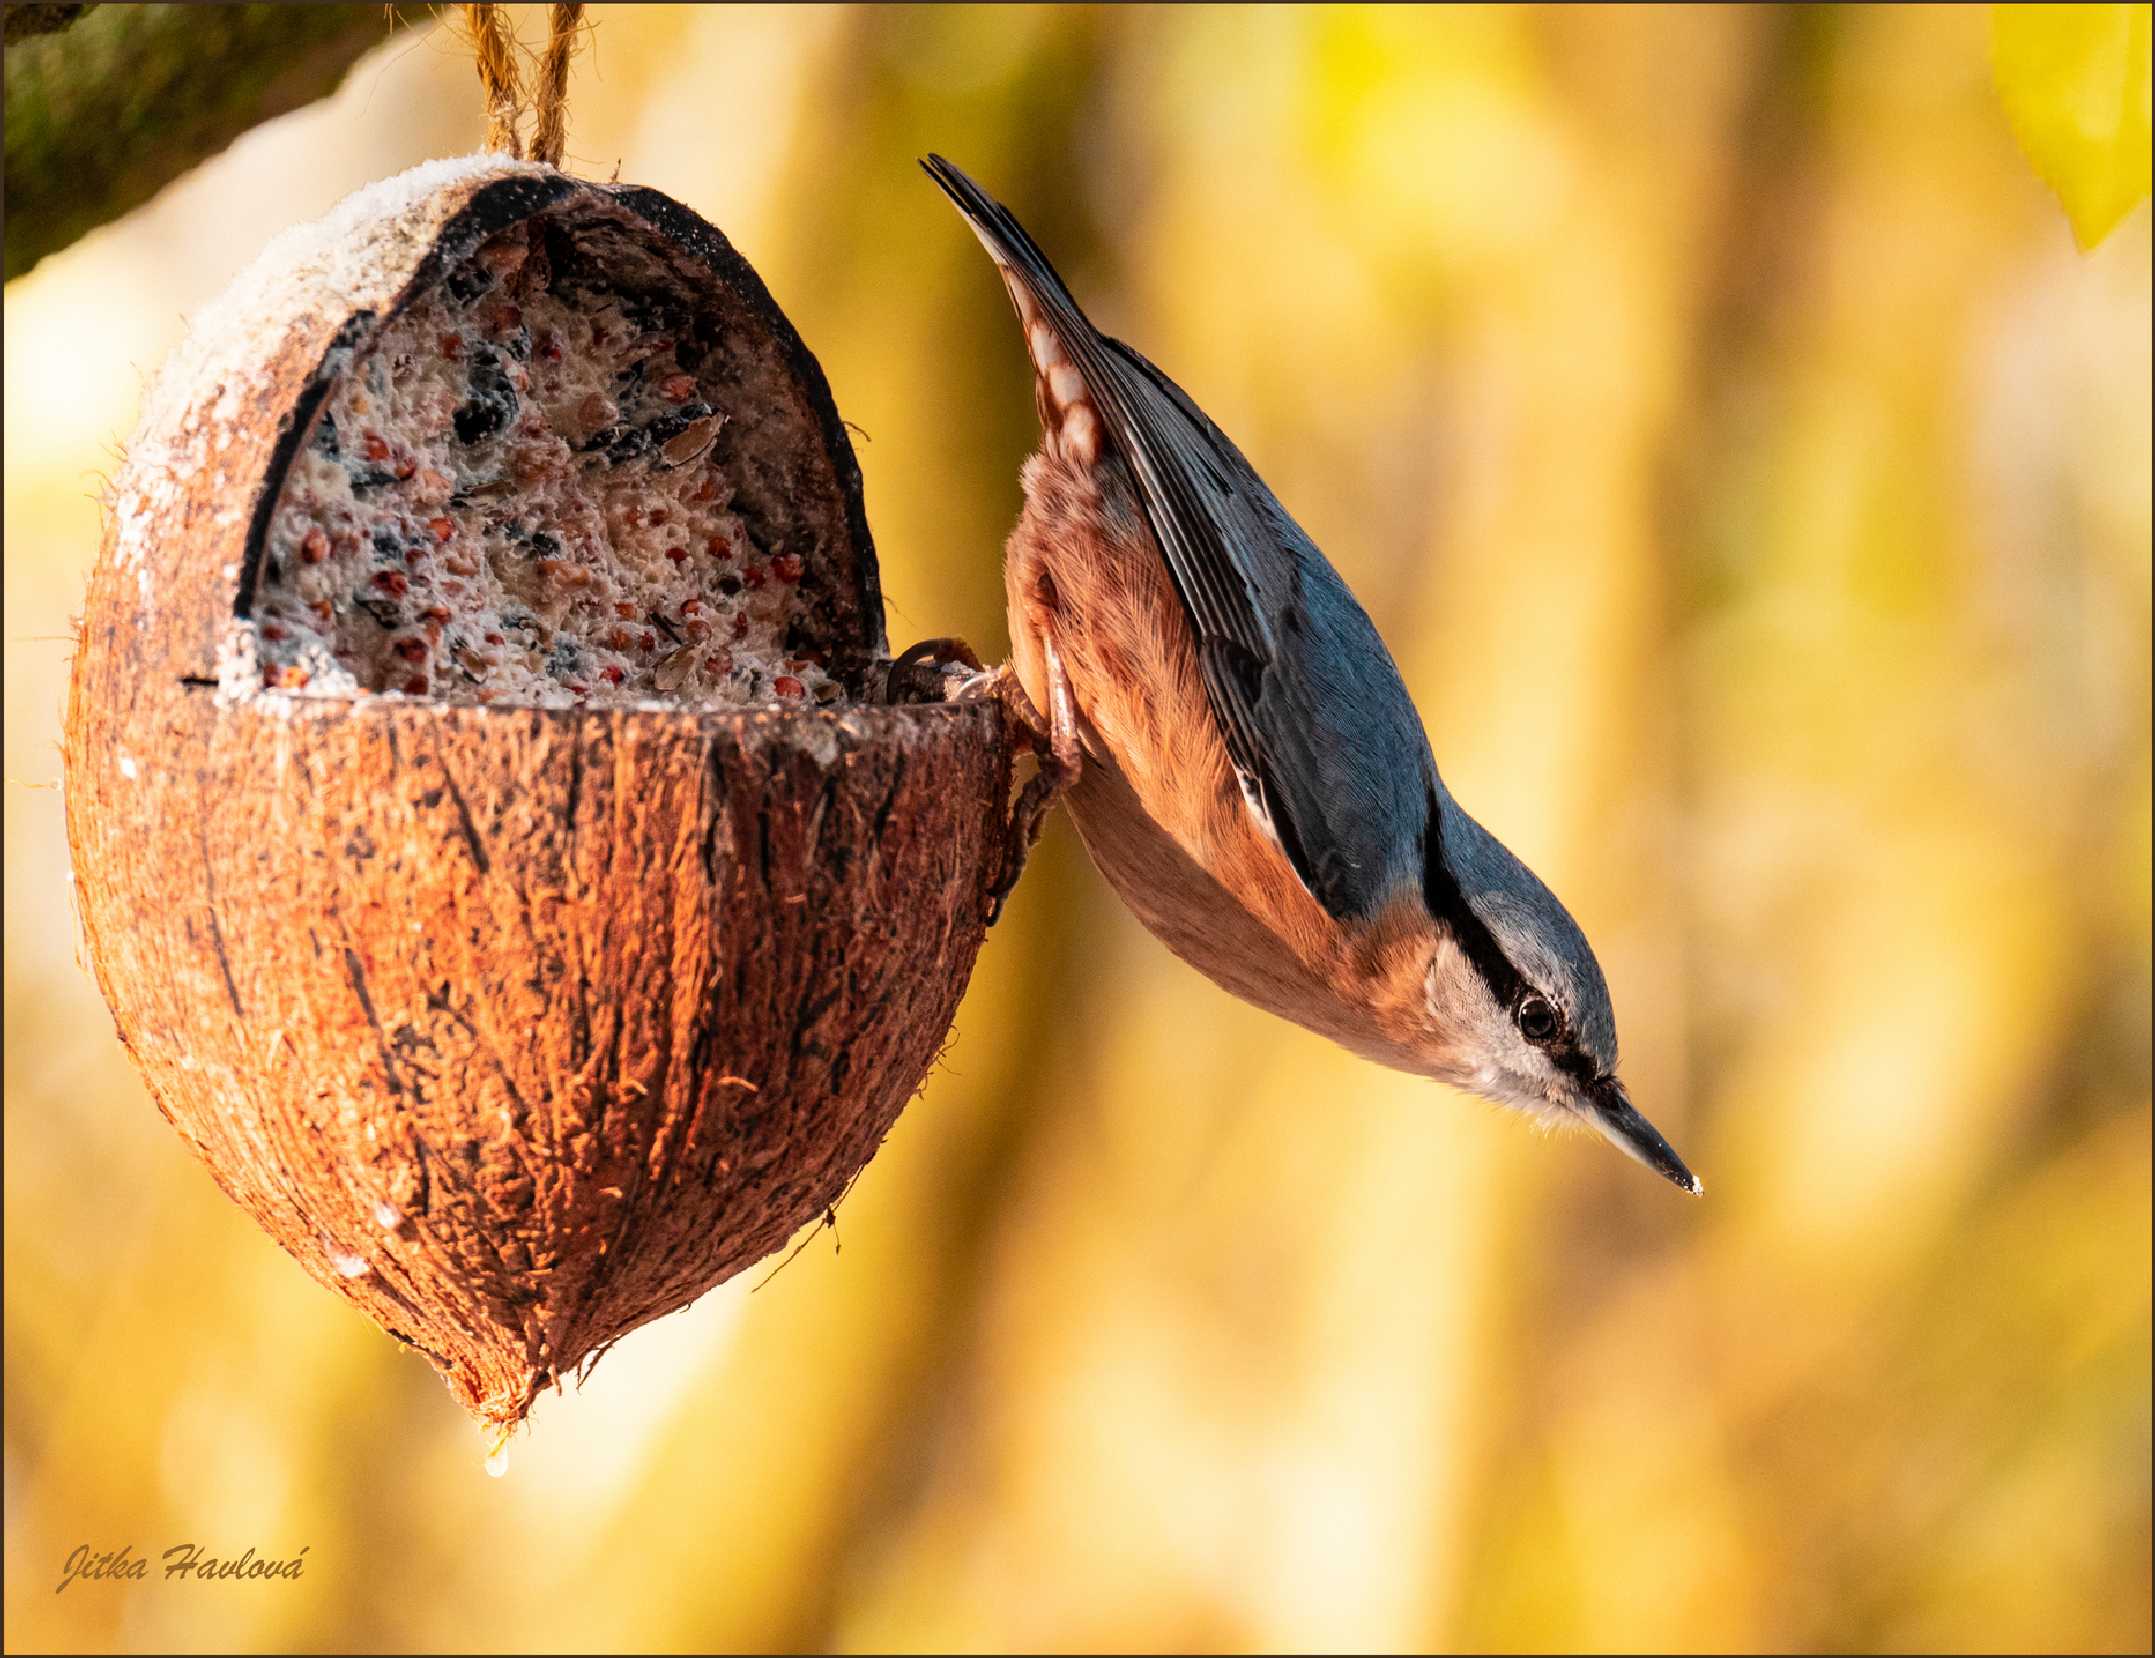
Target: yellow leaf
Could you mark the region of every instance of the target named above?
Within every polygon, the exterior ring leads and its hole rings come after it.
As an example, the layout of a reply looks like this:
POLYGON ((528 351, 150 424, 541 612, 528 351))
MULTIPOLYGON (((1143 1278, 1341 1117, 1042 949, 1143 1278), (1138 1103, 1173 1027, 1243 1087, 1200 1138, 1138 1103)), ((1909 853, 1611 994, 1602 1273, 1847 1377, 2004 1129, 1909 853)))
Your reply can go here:
POLYGON ((2082 250, 2094 248, 2150 190, 2150 7, 2140 4, 1997 4, 1992 11, 1992 62, 1994 77, 2007 117, 2028 160, 2062 202, 2082 250))

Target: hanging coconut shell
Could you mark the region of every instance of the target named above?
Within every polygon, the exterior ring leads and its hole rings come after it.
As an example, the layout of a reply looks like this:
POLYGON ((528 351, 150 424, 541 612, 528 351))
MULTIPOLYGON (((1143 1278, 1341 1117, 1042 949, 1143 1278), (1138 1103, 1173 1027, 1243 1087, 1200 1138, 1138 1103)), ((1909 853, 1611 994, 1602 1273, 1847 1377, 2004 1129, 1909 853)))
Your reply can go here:
POLYGON ((371 188, 278 240, 200 321, 157 383, 123 467, 87 602, 67 724, 67 820, 91 963, 154 1099, 227 1192, 312 1274, 428 1356, 482 1421, 505 1427, 589 1355, 774 1251, 857 1176, 934 1060, 974 961, 1002 861, 1011 754, 993 704, 890 706, 881 697, 886 640, 858 469, 821 372, 754 272, 715 229, 664 196, 494 157, 430 165, 371 188))

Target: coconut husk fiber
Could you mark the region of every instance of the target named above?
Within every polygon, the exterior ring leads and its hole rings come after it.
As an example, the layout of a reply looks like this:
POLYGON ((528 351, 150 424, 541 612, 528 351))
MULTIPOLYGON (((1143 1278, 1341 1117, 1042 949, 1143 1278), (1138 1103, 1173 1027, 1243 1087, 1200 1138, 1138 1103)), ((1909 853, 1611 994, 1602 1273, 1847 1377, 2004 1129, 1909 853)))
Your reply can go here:
MULTIPOLYGON (((973 964, 1004 855, 1012 751, 994 703, 891 706, 879 697, 886 640, 858 469, 820 370, 759 279, 716 230, 654 191, 579 182, 545 166, 488 157, 432 165, 375 187, 278 241, 209 313, 158 381, 124 464, 86 605, 67 724, 67 821, 90 962, 157 1105, 232 1197, 312 1275, 427 1356, 474 1415, 502 1429, 598 1350, 776 1250, 859 1174, 936 1057, 973 964), (300 535, 295 479, 373 348, 479 254, 519 235, 631 295, 690 307, 711 349, 681 355, 720 435, 694 463, 719 468, 750 555, 789 573, 788 599, 736 648, 783 654, 825 699, 788 701, 746 667, 673 698, 636 678, 640 639, 619 645, 628 679, 494 681, 446 670, 462 618, 393 617, 426 665, 421 691, 369 680, 364 660, 327 691, 270 667, 264 630, 300 535)), ((455 474, 444 547, 499 530, 500 500, 455 474)), ((343 650, 367 628, 327 595, 323 651, 343 650)), ((576 465, 669 466, 611 438, 576 465)))

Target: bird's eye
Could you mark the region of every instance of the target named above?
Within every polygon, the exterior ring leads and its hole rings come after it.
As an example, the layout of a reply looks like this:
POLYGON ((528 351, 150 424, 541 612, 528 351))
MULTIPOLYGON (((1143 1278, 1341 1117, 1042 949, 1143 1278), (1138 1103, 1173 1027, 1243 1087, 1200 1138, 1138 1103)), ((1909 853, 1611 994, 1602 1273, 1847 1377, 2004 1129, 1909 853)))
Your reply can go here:
POLYGON ((1520 1002, 1515 1018, 1519 1029, 1530 1042, 1543 1043, 1550 1041, 1558 1034, 1560 1022, 1554 1009, 1546 999, 1538 995, 1529 995, 1520 1002))

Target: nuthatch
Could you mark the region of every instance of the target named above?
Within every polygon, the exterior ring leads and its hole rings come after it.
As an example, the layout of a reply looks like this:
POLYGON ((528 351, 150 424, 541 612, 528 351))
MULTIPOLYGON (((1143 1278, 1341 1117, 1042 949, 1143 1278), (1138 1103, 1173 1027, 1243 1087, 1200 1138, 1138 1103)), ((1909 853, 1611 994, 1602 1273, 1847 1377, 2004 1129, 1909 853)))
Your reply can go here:
POLYGON ((1026 333, 1044 442, 1022 469, 1026 505, 1006 549, 1007 600, 1019 699, 998 688, 1045 751, 1024 812, 1028 836, 1057 796, 1065 800, 1092 858, 1125 902, 1166 946, 1228 990, 1387 1066, 1441 1080, 1555 1123, 1582 1123, 1688 1192, 1703 1189, 1663 1137, 1634 1109, 1615 1073, 1617 1037, 1605 979, 1581 930, 1549 889, 1455 801, 1439 775, 1419 715, 1378 632, 1340 577, 1235 447, 1177 385, 1133 349, 1096 331, 1026 230, 963 172, 935 155, 922 164, 958 207, 997 265, 1026 333))

